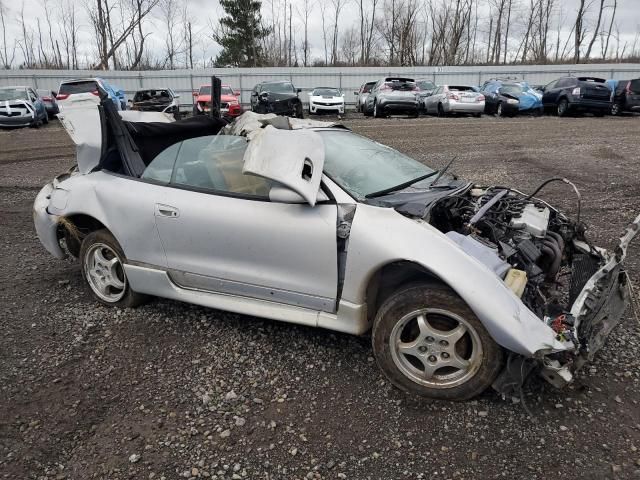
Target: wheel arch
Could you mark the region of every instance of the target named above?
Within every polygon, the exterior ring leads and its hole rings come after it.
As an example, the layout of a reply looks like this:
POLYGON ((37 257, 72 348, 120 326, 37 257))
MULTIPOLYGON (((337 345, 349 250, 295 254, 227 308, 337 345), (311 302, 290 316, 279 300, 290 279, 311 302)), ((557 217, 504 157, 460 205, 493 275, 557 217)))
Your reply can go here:
POLYGON ((370 274, 365 290, 365 300, 367 307, 367 314, 371 323, 382 304, 389 296, 403 286, 420 280, 431 282, 452 288, 437 275, 423 265, 417 262, 408 260, 398 260, 389 262, 379 267, 370 274))
POLYGON ((59 217, 58 222, 58 234, 60 239, 64 238, 66 243, 67 249, 72 256, 78 257, 82 240, 91 232, 103 229, 107 230, 115 237, 112 231, 101 221, 92 215, 81 213, 77 213, 59 217))

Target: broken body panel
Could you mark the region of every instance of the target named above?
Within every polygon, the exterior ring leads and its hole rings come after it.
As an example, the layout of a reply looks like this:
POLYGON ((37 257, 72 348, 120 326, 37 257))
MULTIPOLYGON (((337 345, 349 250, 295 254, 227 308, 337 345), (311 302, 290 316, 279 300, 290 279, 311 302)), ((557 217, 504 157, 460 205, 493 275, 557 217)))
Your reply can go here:
MULTIPOLYGON (((400 262, 410 264, 448 285, 468 304, 496 342, 514 355, 535 360, 543 376, 557 387, 571 380, 573 371, 592 358, 623 314, 626 301, 623 262, 629 243, 640 228, 640 215, 632 224, 614 254, 593 249, 577 234, 575 244, 564 248, 559 258, 580 254, 592 256, 596 269, 584 282, 572 305, 566 305, 557 312, 572 319, 560 324, 536 311, 537 306, 514 293, 503 277, 505 272, 521 266, 521 256, 534 251, 525 240, 542 250, 546 244, 522 234, 490 242, 482 238, 481 225, 465 233, 471 241, 488 243, 498 259, 495 269, 445 231, 464 230, 461 223, 445 227, 437 209, 454 209, 445 203, 464 197, 464 202, 476 205, 468 214, 473 220, 501 201, 532 205, 541 210, 548 207, 555 222, 567 219, 546 204, 513 191, 498 195, 488 189, 473 188, 470 183, 450 181, 451 188, 424 191, 411 199, 407 192, 370 201, 357 200, 322 171, 324 156, 322 141, 316 131, 336 128, 333 124, 246 113, 220 133, 246 136, 250 143, 245 155, 245 172, 274 180, 305 200, 258 202, 176 189, 100 169, 101 136, 82 122, 68 117, 63 123, 78 146, 78 171, 63 176, 43 188, 34 205, 35 228, 44 247, 59 259, 64 254, 60 244, 65 235, 59 220, 80 215, 91 217, 110 231, 125 251, 127 276, 134 291, 231 311, 356 334, 368 332, 374 313, 366 295, 373 279, 386 266, 400 262), (184 192, 183 210, 192 223, 182 223, 180 230, 200 256, 203 271, 188 271, 191 267, 179 268, 163 244, 166 237, 156 205, 169 193, 178 202, 184 192), (211 251, 211 221, 226 231, 238 229, 251 239, 247 225, 255 225, 254 234, 266 240, 270 262, 264 252, 229 235, 222 240, 235 247, 210 262, 207 258, 211 251), (277 161, 284 153, 288 163, 283 170, 277 161), (188 211, 198 197, 204 206, 188 211), (306 225, 303 246, 298 237, 306 225), (244 215, 240 201, 249 204, 244 215)), ((136 122, 157 121, 156 114, 137 112, 136 122)), ((528 264, 529 272, 540 276, 540 282, 548 282, 548 273, 528 264)), ((541 234, 537 217, 527 222, 534 234, 541 234)), ((100 122, 100 115, 88 113, 83 118, 88 122, 100 122)), ((559 266, 545 260, 541 265, 556 272, 559 266)))

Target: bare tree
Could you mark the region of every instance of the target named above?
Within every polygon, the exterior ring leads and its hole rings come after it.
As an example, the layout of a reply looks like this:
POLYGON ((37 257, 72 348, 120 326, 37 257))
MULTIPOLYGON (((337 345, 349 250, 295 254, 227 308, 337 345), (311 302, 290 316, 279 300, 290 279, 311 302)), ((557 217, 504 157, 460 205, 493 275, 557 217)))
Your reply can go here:
POLYGON ((339 21, 340 13, 345 6, 346 0, 331 0, 333 8, 334 17, 333 18, 332 46, 331 55, 331 62, 335 65, 338 61, 338 53, 339 31, 339 21))
POLYGON ((178 53, 180 40, 176 40, 176 29, 178 14, 178 10, 179 6, 177 0, 159 0, 158 9, 163 23, 166 30, 164 37, 165 49, 165 64, 168 68, 173 70, 175 67, 175 60, 178 53))
POLYGON ((600 32, 600 27, 605 6, 605 0, 600 0, 596 25, 594 29, 592 37, 585 54, 585 58, 587 59, 590 57, 592 49, 597 37, 600 32))
POLYGON ((585 17, 587 12, 588 6, 584 5, 586 0, 579 0, 579 7, 576 16, 574 27, 574 61, 576 64, 580 62, 581 56, 580 48, 584 40, 586 35, 586 31, 584 23, 585 17))
POLYGON ((308 32, 309 18, 313 10, 314 2, 310 0, 302 0, 302 7, 296 7, 297 13, 301 20, 303 25, 304 34, 304 38, 302 46, 303 61, 303 65, 307 67, 309 59, 310 46, 308 38, 308 32))
POLYGON ((0 67, 6 69, 11 69, 15 58, 16 48, 16 42, 14 39, 13 47, 9 47, 7 40, 7 30, 5 17, 8 11, 7 7, 4 5, 3 0, 0 0, 0 26, 2 29, 2 45, 0 51, 0 67))

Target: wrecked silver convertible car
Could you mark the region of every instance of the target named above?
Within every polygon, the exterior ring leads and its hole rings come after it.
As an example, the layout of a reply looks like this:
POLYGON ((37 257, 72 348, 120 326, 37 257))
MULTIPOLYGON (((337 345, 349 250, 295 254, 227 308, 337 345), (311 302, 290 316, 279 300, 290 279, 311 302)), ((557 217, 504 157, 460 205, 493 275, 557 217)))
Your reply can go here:
POLYGON ((527 195, 510 188, 477 186, 426 166, 392 149, 333 124, 247 112, 230 124, 203 116, 167 124, 138 111, 135 120, 103 101, 99 109, 64 113, 62 121, 76 143, 78 165, 43 187, 34 204, 35 226, 42 245, 60 259, 68 253, 79 258, 82 273, 97 300, 109 306, 134 307, 153 295, 249 315, 361 335, 371 331, 373 350, 379 366, 391 383, 408 392, 439 399, 466 400, 492 386, 504 394, 516 391, 529 376, 539 374, 558 388, 568 383, 583 364, 591 360, 625 311, 627 280, 623 265, 626 251, 640 224, 640 216, 627 231, 613 253, 590 245, 581 222, 569 218, 538 197, 539 190, 527 195))

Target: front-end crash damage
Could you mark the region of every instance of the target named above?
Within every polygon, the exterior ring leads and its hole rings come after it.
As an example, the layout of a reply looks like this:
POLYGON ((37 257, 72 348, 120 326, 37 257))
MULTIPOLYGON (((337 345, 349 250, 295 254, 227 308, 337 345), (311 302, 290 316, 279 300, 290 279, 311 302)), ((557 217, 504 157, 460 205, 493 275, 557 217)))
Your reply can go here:
MULTIPOLYGON (((420 216, 443 233, 462 250, 496 274, 529 311, 537 316, 544 330, 551 330, 556 341, 553 347, 543 343, 532 354, 510 353, 505 369, 493 385, 500 393, 507 394, 519 388, 531 372, 536 371, 557 388, 570 383, 575 373, 604 345, 607 336, 623 316, 627 300, 627 280, 623 265, 628 246, 640 227, 640 216, 629 226, 614 253, 595 247, 586 238, 584 225, 578 220, 572 220, 544 201, 532 195, 501 187, 484 188, 467 185, 426 205, 420 216)), ((395 208, 402 213, 417 213, 415 202, 409 206, 400 202, 395 208)), ((558 179, 572 186, 568 180, 558 179)))

